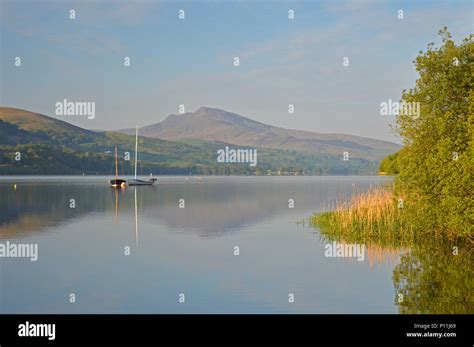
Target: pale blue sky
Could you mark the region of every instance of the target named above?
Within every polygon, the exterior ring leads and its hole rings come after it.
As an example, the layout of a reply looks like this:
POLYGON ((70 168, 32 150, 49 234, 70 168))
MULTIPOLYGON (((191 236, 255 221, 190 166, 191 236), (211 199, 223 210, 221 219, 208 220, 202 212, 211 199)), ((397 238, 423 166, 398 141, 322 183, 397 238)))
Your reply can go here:
POLYGON ((379 115, 380 103, 389 99, 398 100, 402 90, 413 86, 416 76, 411 60, 430 42, 440 43, 436 33, 443 26, 447 26, 457 42, 473 32, 473 6, 471 1, 380 1, 368 0, 346 1, 153 1, 144 0, 116 1, 22 1, 0 0, 2 34, 0 104, 30 110, 54 116, 55 102, 63 100, 96 102, 96 119, 78 116, 57 117, 72 123, 90 129, 114 129, 146 125, 163 120, 169 113, 178 113, 178 104, 184 104, 187 111, 193 111, 201 106, 217 107, 244 115, 256 120, 278 126, 322 132, 343 133, 397 141, 388 126, 394 117, 379 115), (131 56, 132 67, 123 67, 124 56, 131 56), (22 58, 22 67, 15 67, 13 59, 18 56, 22 58), (349 68, 341 66, 344 55, 350 58, 349 68), (240 67, 233 67, 233 56, 240 56, 240 67), (187 11, 185 21, 178 18, 179 9, 187 11), (69 9, 76 10, 76 20, 69 20, 69 9), (295 20, 288 20, 288 9, 295 10, 295 20), (296 114, 288 115, 289 103, 295 105, 296 114), (399 9, 404 10, 404 20, 397 19, 399 9))

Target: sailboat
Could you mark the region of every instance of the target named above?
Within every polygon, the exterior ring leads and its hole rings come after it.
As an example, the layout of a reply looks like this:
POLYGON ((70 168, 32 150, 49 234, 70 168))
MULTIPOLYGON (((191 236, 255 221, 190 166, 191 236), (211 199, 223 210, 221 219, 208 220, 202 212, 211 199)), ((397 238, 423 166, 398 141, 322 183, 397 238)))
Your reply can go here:
POLYGON ((152 185, 158 180, 155 178, 150 178, 148 181, 137 179, 137 168, 138 148, 138 125, 136 128, 136 135, 135 154, 135 164, 134 175, 134 179, 129 182, 130 187, 131 186, 137 186, 152 185))
POLYGON ((118 176, 118 161, 117 146, 115 146, 115 179, 113 179, 109 180, 110 185, 115 188, 125 187, 126 185, 126 180, 124 179, 119 179, 118 176))

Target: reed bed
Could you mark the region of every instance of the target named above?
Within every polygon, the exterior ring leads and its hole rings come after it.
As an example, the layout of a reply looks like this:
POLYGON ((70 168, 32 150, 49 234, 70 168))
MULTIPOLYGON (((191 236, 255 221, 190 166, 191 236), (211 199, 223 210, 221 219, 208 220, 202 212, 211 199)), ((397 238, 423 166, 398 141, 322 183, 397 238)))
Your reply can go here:
POLYGON ((334 209, 312 216, 310 223, 315 226, 321 229, 322 234, 332 240, 339 240, 343 239, 348 242, 358 242, 383 244, 393 246, 406 246, 412 243, 414 237, 412 228, 403 225, 403 208, 400 208, 397 201, 391 189, 380 187, 370 188, 366 193, 358 193, 354 192, 351 198, 347 201, 336 202, 334 209))

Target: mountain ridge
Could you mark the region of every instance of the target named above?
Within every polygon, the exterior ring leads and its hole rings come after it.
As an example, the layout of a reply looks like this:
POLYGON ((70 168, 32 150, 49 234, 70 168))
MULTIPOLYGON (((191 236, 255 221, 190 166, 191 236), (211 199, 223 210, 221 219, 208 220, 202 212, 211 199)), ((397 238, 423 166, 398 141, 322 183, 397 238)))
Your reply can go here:
MULTIPOLYGON (((303 130, 287 129, 259 122, 243 116, 217 108, 207 107, 201 107, 194 112, 189 112, 179 115, 171 114, 162 121, 140 128, 140 135, 149 137, 177 141, 185 139, 197 139, 211 141, 218 141, 238 145, 288 150, 293 150, 306 153, 326 153, 334 155, 342 155, 346 150, 351 156, 372 160, 380 160, 385 156, 398 150, 401 146, 392 142, 353 135, 333 133, 319 133, 303 130)), ((117 132, 133 134, 134 129, 122 129, 117 132)))
MULTIPOLYGON (((362 153, 373 150, 370 146, 370 139, 360 143, 344 142, 344 138, 335 139, 320 137, 315 143, 321 148, 333 146, 336 140, 336 153, 332 154, 327 151, 319 151, 307 152, 284 148, 286 143, 294 144, 296 140, 311 144, 311 139, 300 139, 292 133, 234 114, 225 111, 202 108, 199 113, 212 124, 219 124, 231 137, 237 134, 245 139, 247 135, 259 137, 258 130, 277 138, 279 149, 275 149, 258 146, 238 145, 238 148, 258 149, 258 162, 255 167, 237 163, 221 163, 217 161, 217 153, 227 146, 235 148, 236 144, 217 138, 213 141, 193 138, 175 140, 147 137, 140 132, 139 141, 139 160, 142 173, 166 174, 233 175, 291 174, 300 175, 324 175, 373 174, 377 172, 378 160, 368 155, 357 156, 357 151, 362 153), (350 160, 344 161, 341 151, 344 146, 351 148, 350 160), (279 136, 281 130, 288 136, 279 136), (253 128, 250 132, 245 131, 246 127, 253 128)), ((106 131, 96 132, 84 129, 54 118, 25 110, 8 107, 0 107, 0 174, 80 174, 84 173, 105 174, 110 173, 114 147, 118 146, 119 153, 134 153, 135 145, 135 130, 132 135, 106 131), (16 153, 21 153, 21 161, 15 161, 16 153)), ((173 115, 168 123, 171 129, 181 125, 182 120, 181 116, 173 115)), ((121 161, 126 172, 132 172, 131 161, 121 161)), ((188 131, 193 131, 194 122, 187 124, 188 131)), ((197 116, 197 123, 204 121, 197 116)), ((384 150, 388 154, 395 152, 384 150)))

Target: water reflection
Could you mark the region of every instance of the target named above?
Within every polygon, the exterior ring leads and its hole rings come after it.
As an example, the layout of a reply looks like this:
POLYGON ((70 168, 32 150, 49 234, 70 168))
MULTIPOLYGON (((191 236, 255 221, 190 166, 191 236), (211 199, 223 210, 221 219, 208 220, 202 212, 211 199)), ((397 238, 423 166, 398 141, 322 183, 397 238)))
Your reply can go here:
POLYGON ((136 246, 138 246, 138 215, 137 198, 137 187, 135 187, 134 189, 134 193, 135 211, 135 236, 136 246))
POLYGON ((410 252, 402 256, 400 264, 393 270, 393 280, 397 296, 395 301, 399 308, 399 312, 412 314, 423 313, 427 314, 446 313, 474 313, 474 278, 473 273, 474 259, 472 246, 466 243, 455 243, 448 241, 443 242, 426 240, 423 244, 414 246, 410 252))
POLYGON ((467 241, 454 241, 434 236, 430 239, 426 237, 416 242, 408 239, 387 241, 383 236, 379 239, 375 236, 368 239, 360 235, 350 235, 354 238, 349 242, 328 231, 321 233, 322 242, 332 242, 336 241, 342 244, 351 244, 351 242, 366 245, 368 261, 371 267, 386 263, 393 264, 392 278, 394 287, 394 303, 398 308, 399 313, 406 314, 453 314, 474 313, 474 257, 472 245, 467 241))
POLYGON ((186 181, 182 178, 171 178, 155 186, 113 189, 104 184, 104 180, 74 181, 62 184, 43 183, 39 184, 30 181, 18 183, 17 190, 13 189, 13 181, 0 184, 0 208, 2 212, 0 216, 0 238, 15 237, 42 230, 60 223, 66 223, 74 219, 85 217, 90 214, 115 212, 115 221, 119 223, 120 213, 131 213, 140 202, 141 218, 163 222, 172 229, 191 231, 203 236, 217 236, 228 231, 237 230, 247 225, 251 225, 274 216, 289 215, 302 215, 302 212, 310 213, 336 199, 342 199, 352 191, 353 183, 364 189, 375 182, 373 178, 344 178, 333 180, 332 184, 321 184, 302 179, 257 179, 251 180, 227 178, 205 178, 200 180, 186 181), (295 208, 289 208, 288 199, 295 199, 295 208), (75 199, 75 208, 70 208, 70 199, 75 199), (180 199, 184 200, 185 208, 179 208, 180 199))
POLYGON ((46 227, 80 217, 92 212, 99 212, 104 211, 110 200, 108 195, 103 193, 101 187, 96 185, 89 185, 82 187, 78 185, 62 185, 34 184, 30 183, 26 184, 18 184, 16 189, 13 188, 13 184, 9 183, 0 184, 0 209, 2 212, 0 215, 0 238, 18 237, 26 235, 32 232, 43 231, 46 227), (71 199, 74 199, 75 207, 71 208, 71 199))
POLYGON ((34 265, 18 259, 0 260, 2 267, 0 311, 11 313, 29 312, 96 313, 268 313, 272 312, 339 313, 396 312, 391 274, 399 259, 394 252, 386 266, 375 266, 379 257, 386 257, 388 253, 376 248, 367 248, 368 257, 364 262, 324 257, 324 244, 313 229, 303 228, 296 223, 331 202, 351 195, 355 185, 362 190, 376 184, 383 184, 390 179, 367 177, 303 178, 191 178, 175 177, 161 179, 157 186, 111 189, 104 179, 90 180, 65 178, 50 180, 32 178, 0 182, 0 207, 3 212, 0 217, 0 238, 5 239, 19 239, 39 244, 39 260, 34 265), (79 292, 81 300, 74 307, 65 299, 70 291, 79 292), (185 291, 189 300, 185 306, 177 305, 176 294, 185 291), (288 292, 296 293, 295 304, 288 304, 288 292), (238 258, 232 253, 237 244, 242 254, 238 258), (124 247, 130 247, 130 256, 124 255, 124 247), (70 199, 75 199, 75 208, 70 208, 70 199), (294 199, 294 208, 289 208, 289 199, 294 199), (180 208, 180 199, 184 200, 184 208, 180 208))

